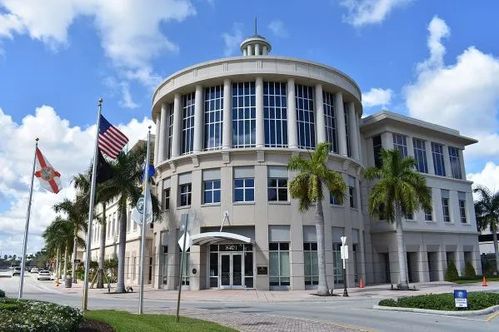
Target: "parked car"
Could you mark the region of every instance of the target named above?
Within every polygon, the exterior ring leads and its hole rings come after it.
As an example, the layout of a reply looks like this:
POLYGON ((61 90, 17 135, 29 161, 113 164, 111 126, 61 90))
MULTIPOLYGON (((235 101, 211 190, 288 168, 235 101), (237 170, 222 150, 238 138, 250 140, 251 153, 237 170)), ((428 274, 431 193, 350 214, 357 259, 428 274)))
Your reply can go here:
POLYGON ((19 266, 14 266, 12 270, 12 276, 19 275, 21 274, 21 267, 19 266))
POLYGON ((38 273, 39 271, 40 270, 36 267, 34 267, 29 271, 32 273, 38 273))
POLYGON ((47 270, 40 270, 38 273, 37 280, 51 280, 51 273, 47 270))

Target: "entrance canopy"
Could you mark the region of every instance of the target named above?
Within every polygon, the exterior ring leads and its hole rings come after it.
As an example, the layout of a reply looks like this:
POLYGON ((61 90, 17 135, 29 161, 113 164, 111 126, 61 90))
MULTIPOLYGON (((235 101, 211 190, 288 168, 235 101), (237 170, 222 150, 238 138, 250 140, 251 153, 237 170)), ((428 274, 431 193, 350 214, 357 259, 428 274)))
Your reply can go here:
POLYGON ((244 243, 252 243, 251 239, 245 236, 233 233, 225 232, 207 232, 198 234, 191 236, 191 241, 192 245, 214 244, 222 242, 226 242, 231 241, 229 242, 244 243))

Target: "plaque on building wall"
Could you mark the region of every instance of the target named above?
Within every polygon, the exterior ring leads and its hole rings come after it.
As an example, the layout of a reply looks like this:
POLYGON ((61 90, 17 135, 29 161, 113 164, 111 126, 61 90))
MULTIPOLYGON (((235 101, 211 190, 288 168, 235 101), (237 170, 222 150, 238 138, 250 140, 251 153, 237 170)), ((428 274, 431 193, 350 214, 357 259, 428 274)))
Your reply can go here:
POLYGON ((266 266, 257 266, 257 274, 260 275, 267 275, 268 273, 268 267, 266 266))

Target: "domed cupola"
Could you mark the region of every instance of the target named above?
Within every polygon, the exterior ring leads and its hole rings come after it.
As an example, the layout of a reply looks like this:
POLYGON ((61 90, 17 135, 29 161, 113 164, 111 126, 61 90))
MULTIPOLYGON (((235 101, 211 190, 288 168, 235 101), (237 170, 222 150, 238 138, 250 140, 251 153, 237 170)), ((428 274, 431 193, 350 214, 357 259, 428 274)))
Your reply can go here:
POLYGON ((241 43, 240 48, 243 56, 257 56, 268 55, 271 50, 271 44, 267 41, 265 37, 258 35, 257 30, 257 21, 255 17, 255 28, 254 35, 247 38, 241 43))

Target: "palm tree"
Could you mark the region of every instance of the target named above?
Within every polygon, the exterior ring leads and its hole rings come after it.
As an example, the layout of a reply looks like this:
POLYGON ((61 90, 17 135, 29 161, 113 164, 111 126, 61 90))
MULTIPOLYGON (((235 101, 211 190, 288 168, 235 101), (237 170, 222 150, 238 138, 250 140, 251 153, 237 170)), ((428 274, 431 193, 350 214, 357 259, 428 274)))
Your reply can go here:
MULTIPOLYGON (((57 212, 62 212, 66 213, 67 217, 67 222, 71 224, 69 227, 71 227, 73 234, 72 249, 69 251, 72 252, 72 279, 73 283, 76 283, 76 266, 75 262, 77 253, 78 246, 82 247, 86 246, 84 242, 79 236, 79 232, 81 231, 85 232, 87 228, 86 217, 85 219, 87 213, 86 209, 85 200, 81 196, 77 196, 75 200, 73 201, 66 199, 59 203, 54 205, 54 210, 57 212)), ((67 268, 67 261, 64 267, 67 268)))
POLYGON ((292 198, 299 199, 299 210, 302 212, 307 211, 311 206, 315 204, 315 220, 317 236, 317 249, 319 277, 319 282, 317 291, 318 295, 328 295, 329 289, 327 284, 326 273, 324 230, 324 219, 322 202, 324 198, 323 185, 327 188, 336 199, 341 203, 346 193, 346 185, 342 177, 338 172, 328 169, 327 164, 330 149, 328 143, 321 143, 317 145, 315 152, 311 153, 309 159, 304 159, 300 156, 293 156, 288 163, 288 169, 299 172, 294 179, 290 182, 289 188, 292 198))
POLYGON ((492 234, 495 253, 496 267, 496 271, 499 272, 499 259, 498 242, 497 233, 499 226, 499 192, 493 193, 487 188, 483 186, 479 186, 472 190, 480 196, 479 200, 475 204, 475 210, 477 222, 477 225, 480 231, 489 228, 492 234))
POLYGON ((144 159, 145 153, 144 149, 131 150, 128 154, 121 152, 118 156, 115 163, 111 164, 112 177, 106 182, 106 186, 102 188, 102 195, 109 197, 119 197, 118 202, 119 241, 118 258, 118 278, 116 292, 121 293, 125 293, 124 274, 124 270, 126 243, 127 219, 127 204, 134 206, 141 195, 140 182, 140 178, 142 174, 142 163, 144 159))
POLYGON ((415 160, 411 157, 403 157, 398 150, 382 150, 381 154, 382 160, 382 164, 380 168, 376 167, 372 167, 366 170, 364 177, 368 180, 378 180, 372 188, 369 196, 368 207, 370 214, 387 220, 388 222, 396 224, 396 235, 399 266, 399 289, 408 289, 407 268, 403 237, 402 217, 413 213, 420 208, 427 210, 431 210, 431 192, 429 187, 427 187, 425 177, 415 170, 415 160))

